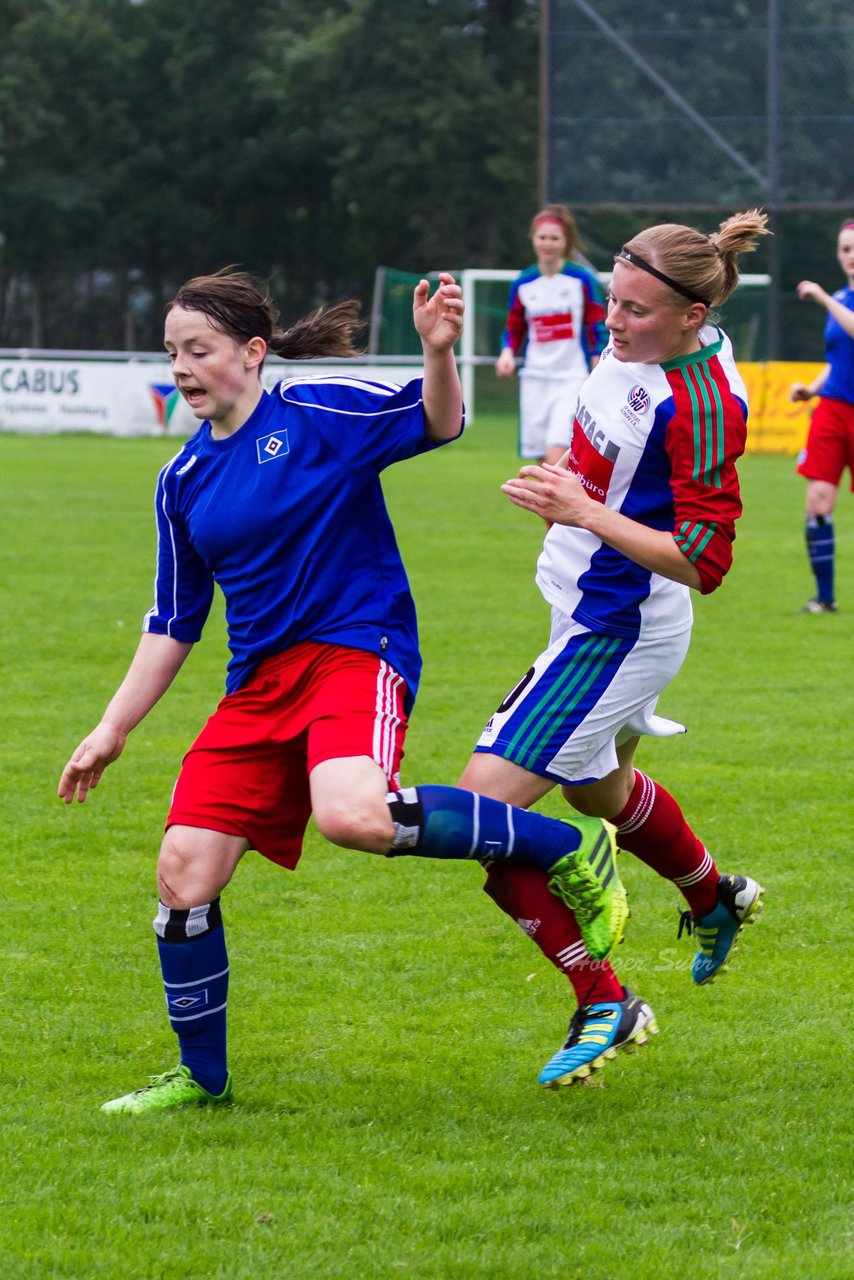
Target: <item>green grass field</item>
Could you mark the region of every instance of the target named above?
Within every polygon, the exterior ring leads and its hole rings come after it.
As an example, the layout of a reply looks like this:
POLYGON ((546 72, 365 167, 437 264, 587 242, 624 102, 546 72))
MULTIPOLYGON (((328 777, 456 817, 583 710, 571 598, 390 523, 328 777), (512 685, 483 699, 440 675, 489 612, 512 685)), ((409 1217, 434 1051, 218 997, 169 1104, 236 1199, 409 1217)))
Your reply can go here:
MULTIPOLYGON (((840 614, 808 618, 794 611, 811 593, 802 540, 803 485, 788 458, 746 458, 741 469, 746 503, 733 572, 719 593, 698 603, 692 654, 660 709, 690 725, 686 738, 643 745, 638 762, 675 792, 724 870, 749 871, 766 885, 766 909, 725 979, 703 990, 690 984, 691 943, 676 940, 678 895, 639 863, 623 859, 634 909, 621 972, 655 1008, 662 1033, 636 1056, 621 1056, 588 1088, 541 1092, 536 1073, 562 1039, 570 1010, 566 984, 482 892, 478 866, 378 859, 332 848, 312 832, 295 876, 248 854, 224 902, 232 966, 230 1025, 237 1103, 231 1110, 134 1119, 100 1115, 98 1104, 174 1063, 154 947, 154 863, 163 817, 182 752, 221 692, 226 653, 219 612, 170 693, 139 729, 86 806, 67 809, 54 797, 59 771, 122 677, 150 599, 154 543, 151 499, 156 473, 175 441, 0 436, 2 701, 0 748, 4 818, 0 1277, 31 1277, 488 1280, 667 1280, 671 1277, 830 1280, 849 1276, 851 1078, 846 1054, 853 703, 854 513, 844 496, 837 516, 840 614)), ((455 781, 487 716, 543 644, 548 614, 531 580, 541 530, 497 492, 515 466, 513 422, 483 416, 459 445, 391 470, 386 486, 420 611, 426 670, 404 761, 404 781, 455 781)))

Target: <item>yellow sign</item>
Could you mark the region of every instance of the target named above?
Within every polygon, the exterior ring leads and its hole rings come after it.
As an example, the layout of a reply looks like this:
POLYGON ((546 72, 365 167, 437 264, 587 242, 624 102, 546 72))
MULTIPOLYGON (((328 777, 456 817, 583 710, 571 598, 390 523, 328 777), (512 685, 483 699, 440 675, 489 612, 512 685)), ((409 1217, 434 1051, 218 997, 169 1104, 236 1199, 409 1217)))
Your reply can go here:
POLYGON ((797 454, 804 446, 812 412, 818 401, 814 398, 807 402, 792 403, 788 398, 791 385, 797 382, 809 384, 823 368, 824 364, 795 362, 739 363, 739 369, 748 390, 749 412, 746 453, 797 454))

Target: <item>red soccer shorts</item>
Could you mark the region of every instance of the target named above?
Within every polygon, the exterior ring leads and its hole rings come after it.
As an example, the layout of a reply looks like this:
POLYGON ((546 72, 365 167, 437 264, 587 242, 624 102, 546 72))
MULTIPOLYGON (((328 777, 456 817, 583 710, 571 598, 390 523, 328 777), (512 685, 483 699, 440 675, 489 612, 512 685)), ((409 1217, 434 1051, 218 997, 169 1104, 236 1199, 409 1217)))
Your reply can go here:
POLYGON ((812 415, 806 446, 798 458, 797 473, 810 479, 823 481, 838 486, 846 464, 851 474, 851 487, 854 492, 854 404, 831 398, 821 398, 812 415))
POLYGON ((278 864, 294 869, 300 858, 304 833, 311 812, 309 773, 324 760, 367 755, 382 768, 392 788, 400 787, 399 772, 407 723, 404 714, 405 681, 381 658, 361 650, 306 641, 261 662, 245 685, 223 699, 184 758, 166 824, 192 826, 245 837, 252 848, 278 864))

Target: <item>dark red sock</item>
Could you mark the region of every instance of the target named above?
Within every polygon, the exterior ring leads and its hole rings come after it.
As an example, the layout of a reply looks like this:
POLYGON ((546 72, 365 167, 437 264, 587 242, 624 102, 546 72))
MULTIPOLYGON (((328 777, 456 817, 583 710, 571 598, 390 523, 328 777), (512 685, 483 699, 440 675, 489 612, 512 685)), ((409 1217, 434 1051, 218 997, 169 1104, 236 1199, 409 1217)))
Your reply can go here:
POLYGON ((618 846, 636 856, 665 878, 670 880, 679 888, 695 916, 705 915, 716 907, 719 874, 709 853, 688 825, 678 804, 665 788, 635 769, 635 784, 628 804, 612 821, 616 828, 618 846))
POLYGON ((570 980, 580 1005, 625 999, 623 988, 608 961, 594 960, 586 951, 574 916, 567 906, 548 890, 547 875, 537 868, 526 864, 502 861, 490 863, 484 890, 507 915, 511 917, 536 944, 555 967, 570 980))

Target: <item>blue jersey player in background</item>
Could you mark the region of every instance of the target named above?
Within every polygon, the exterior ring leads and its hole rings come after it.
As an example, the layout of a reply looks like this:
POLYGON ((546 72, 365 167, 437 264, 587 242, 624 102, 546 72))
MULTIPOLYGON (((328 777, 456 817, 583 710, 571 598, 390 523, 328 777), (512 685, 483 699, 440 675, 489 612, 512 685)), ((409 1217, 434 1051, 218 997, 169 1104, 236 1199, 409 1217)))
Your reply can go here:
POLYGON ((267 351, 291 358, 352 355, 359 308, 351 301, 315 313, 283 333, 266 289, 244 273, 227 269, 186 282, 166 309, 165 342, 176 384, 201 426, 160 473, 155 500, 158 540, 154 601, 129 670, 98 724, 73 753, 58 784, 61 799, 83 801, 124 747, 127 736, 164 694, 202 633, 217 583, 224 594, 230 654, 225 695, 186 755, 173 794, 158 862, 159 906, 154 924, 169 1017, 180 1046, 180 1064, 102 1108, 127 1114, 228 1102, 233 1094, 225 1047, 229 964, 219 896, 249 848, 284 867, 295 868, 310 813, 324 836, 340 846, 382 854, 525 862, 547 873, 552 891, 573 906, 593 956, 610 954, 626 922, 625 894, 615 868, 613 833, 596 817, 561 823, 461 789, 438 786, 400 788, 399 769, 408 717, 417 689, 421 664, 414 606, 378 478, 386 466, 456 439, 462 431, 463 407, 453 348, 462 331, 462 290, 444 273, 433 296, 425 279, 414 290, 413 317, 423 348, 424 376, 402 387, 342 375, 288 379, 265 392, 260 377, 267 351))
POLYGON ((806 508, 806 544, 810 564, 815 580, 816 594, 800 611, 815 614, 836 612, 835 585, 835 539, 833 516, 839 484, 847 465, 854 491, 854 219, 848 218, 838 232, 837 258, 846 278, 846 285, 831 296, 816 282, 805 280, 798 284, 798 296, 815 302, 826 309, 825 339, 827 363, 811 384, 795 383, 789 393, 792 402, 807 401, 817 396, 820 400, 812 415, 806 445, 798 459, 797 471, 807 479, 806 508))

